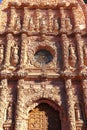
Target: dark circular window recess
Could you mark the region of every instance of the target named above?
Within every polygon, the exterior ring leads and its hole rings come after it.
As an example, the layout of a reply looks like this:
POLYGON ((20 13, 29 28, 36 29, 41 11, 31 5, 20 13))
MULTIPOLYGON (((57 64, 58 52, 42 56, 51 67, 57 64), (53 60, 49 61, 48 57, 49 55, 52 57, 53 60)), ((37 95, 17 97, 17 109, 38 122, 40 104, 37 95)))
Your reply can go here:
POLYGON ((41 49, 37 51, 34 56, 36 61, 43 65, 50 63, 53 59, 53 56, 50 52, 50 51, 43 49, 41 49))

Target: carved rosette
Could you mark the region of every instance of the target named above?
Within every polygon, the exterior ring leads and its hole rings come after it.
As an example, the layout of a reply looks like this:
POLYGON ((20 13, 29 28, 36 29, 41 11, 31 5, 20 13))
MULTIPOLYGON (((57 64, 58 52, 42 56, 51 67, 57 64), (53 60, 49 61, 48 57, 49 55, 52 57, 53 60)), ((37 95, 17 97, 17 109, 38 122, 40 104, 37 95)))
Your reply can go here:
POLYGON ((85 112, 86 118, 87 120, 87 79, 83 79, 82 81, 83 93, 84 100, 85 108, 85 112))
POLYGON ((67 107, 67 112, 68 118, 69 130, 76 130, 75 120, 75 116, 74 103, 73 98, 72 87, 71 89, 72 86, 71 79, 66 79, 65 81, 66 89, 66 93, 67 107))
POLYGON ((69 65, 68 61, 69 55, 69 49, 68 51, 69 46, 69 42, 68 38, 66 34, 62 34, 61 36, 62 42, 62 49, 63 55, 62 53, 63 57, 63 69, 66 70, 68 69, 69 65))

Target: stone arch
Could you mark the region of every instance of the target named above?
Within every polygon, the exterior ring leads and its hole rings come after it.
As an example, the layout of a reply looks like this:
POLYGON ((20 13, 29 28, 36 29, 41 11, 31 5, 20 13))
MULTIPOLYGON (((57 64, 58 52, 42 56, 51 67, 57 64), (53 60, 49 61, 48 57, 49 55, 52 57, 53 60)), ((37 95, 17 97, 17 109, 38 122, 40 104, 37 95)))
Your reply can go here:
MULTIPOLYGON (((38 112, 42 112, 41 111, 45 112, 45 116, 47 117, 47 122, 49 122, 48 125, 49 123, 48 128, 49 130, 50 125, 53 125, 51 123, 55 124, 56 123, 57 124, 57 128, 60 128, 57 130, 61 129, 61 121, 62 123, 60 115, 61 109, 61 107, 59 106, 54 102, 50 100, 46 99, 38 99, 40 100, 36 101, 37 103, 36 107, 35 105, 33 109, 29 111, 29 120, 33 120, 31 119, 33 118, 34 121, 34 118, 35 118, 35 121, 38 119, 36 119, 37 115, 38 114, 36 109, 38 108, 38 112), (50 120, 51 121, 53 117, 52 114, 53 116, 55 112, 56 114, 55 115, 55 119, 53 119, 54 121, 53 120, 50 124, 50 120), (48 114, 50 111, 48 110, 51 110, 51 113, 50 115, 48 114), (31 115, 33 115, 31 113, 33 112, 34 116, 32 117, 31 115), (36 116, 35 115, 35 111, 36 112, 36 116)), ((28 121, 30 122, 32 121, 30 121, 28 121)), ((42 116, 41 117, 42 119, 42 116)))

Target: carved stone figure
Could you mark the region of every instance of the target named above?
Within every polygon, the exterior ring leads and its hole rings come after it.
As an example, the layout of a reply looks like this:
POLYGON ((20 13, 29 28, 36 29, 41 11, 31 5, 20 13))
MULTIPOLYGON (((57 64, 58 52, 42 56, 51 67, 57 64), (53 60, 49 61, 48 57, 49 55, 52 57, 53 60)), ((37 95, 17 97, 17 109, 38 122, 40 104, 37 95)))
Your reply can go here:
POLYGON ((17 45, 15 44, 11 49, 11 61, 13 65, 17 65, 19 58, 18 53, 18 49, 19 49, 17 45))
POLYGON ((70 43, 69 48, 69 60, 70 66, 75 67, 77 58, 76 59, 75 49, 70 43))
POLYGON ((2 64, 4 56, 4 46, 2 45, 0 45, 0 64, 2 64))
POLYGON ((77 104, 75 104, 75 113, 76 119, 77 121, 82 120, 82 111, 80 106, 77 102, 77 104))
POLYGON ((87 65, 87 47, 86 43, 83 47, 84 60, 84 64, 87 65))
POLYGON ((13 107, 12 109, 13 105, 11 102, 10 102, 7 109, 7 118, 5 119, 9 120, 7 121, 12 120, 12 111, 13 107))
POLYGON ((15 26, 14 27, 15 31, 20 31, 22 25, 21 24, 21 16, 17 16, 16 19, 15 26))

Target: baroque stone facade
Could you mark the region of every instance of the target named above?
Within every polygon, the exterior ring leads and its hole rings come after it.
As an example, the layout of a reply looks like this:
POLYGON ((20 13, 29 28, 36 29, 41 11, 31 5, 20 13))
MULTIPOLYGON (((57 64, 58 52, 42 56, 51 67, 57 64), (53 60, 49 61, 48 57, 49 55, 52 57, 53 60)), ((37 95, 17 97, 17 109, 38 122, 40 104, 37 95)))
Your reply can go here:
POLYGON ((16 1, 12 0, 3 0, 0 6, 0 130, 87 130, 87 19, 87 8, 85 3, 81 0, 43 0, 20 0, 16 1))

